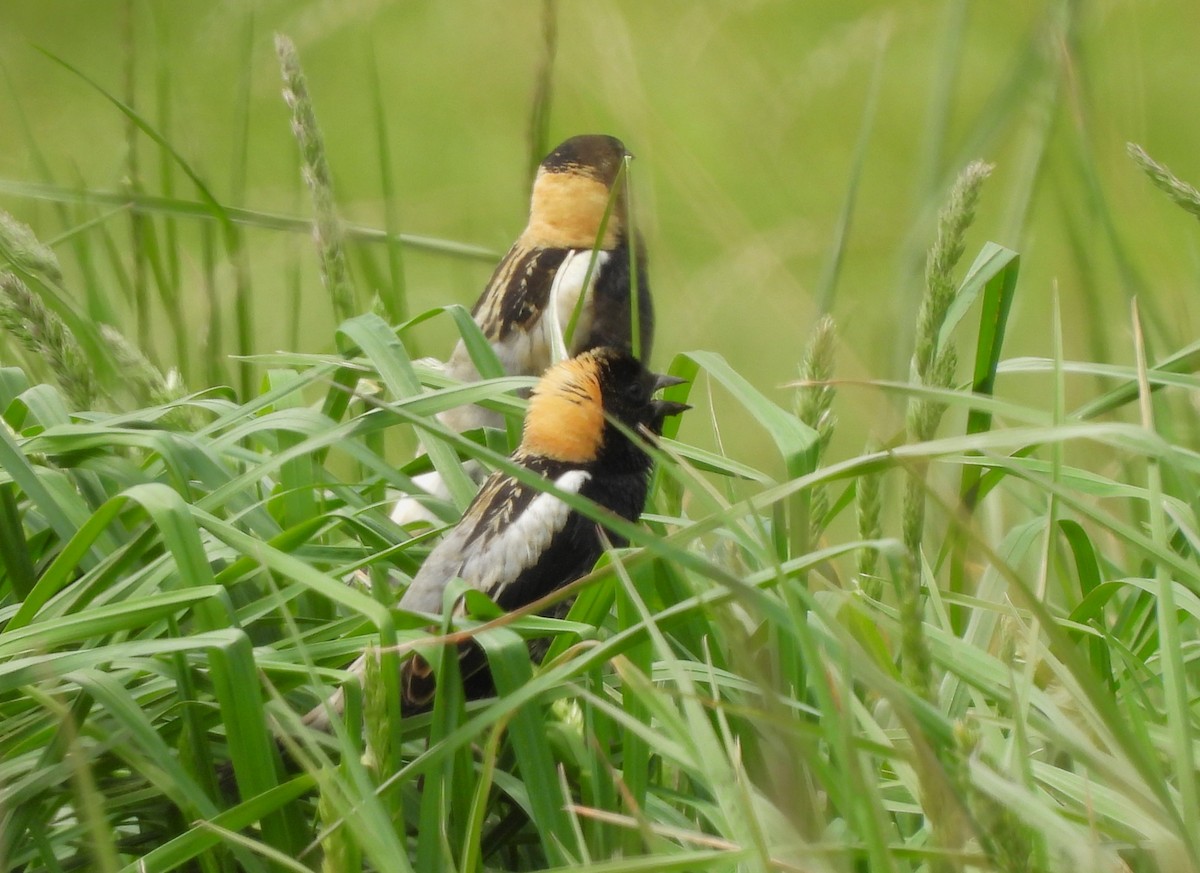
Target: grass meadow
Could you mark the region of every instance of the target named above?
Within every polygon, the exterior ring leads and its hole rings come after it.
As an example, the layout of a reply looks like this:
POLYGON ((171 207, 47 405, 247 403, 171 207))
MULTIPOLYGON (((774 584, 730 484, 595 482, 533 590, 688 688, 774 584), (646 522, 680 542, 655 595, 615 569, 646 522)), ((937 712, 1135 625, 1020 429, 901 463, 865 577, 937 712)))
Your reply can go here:
POLYGON ((0 871, 882 871, 1200 871, 1200 444, 1197 439, 1200 174, 1195 10, 1185 2, 633 3, 518 2, 185 4, 51 1, 7 3, 0 18, 0 540, 0 871), (467 310, 523 222, 532 167, 558 141, 580 132, 612 132, 628 144, 635 217, 648 242, 658 322, 653 366, 690 380, 668 391, 694 408, 667 428, 645 517, 589 576, 554 597, 575 600, 560 620, 473 602, 470 617, 437 633, 394 607, 388 576, 411 577, 441 530, 391 523, 388 498, 433 464, 458 485, 439 512, 451 523, 470 498, 464 460, 504 469, 523 413, 523 377, 451 385, 423 360, 466 336, 482 372, 496 372, 467 310), (432 713, 399 717, 397 664, 418 649, 436 663, 444 633, 471 634, 487 651, 500 696, 466 703, 447 658, 432 713), (474 401, 504 412, 509 428, 459 436, 439 427, 436 412, 474 401), (340 687, 347 702, 330 735, 305 729, 301 715, 340 687), (360 689, 344 668, 367 646, 382 653, 360 689), (221 791, 221 765, 232 760, 242 797, 221 791), (550 637, 546 658, 531 664, 526 640, 550 637))

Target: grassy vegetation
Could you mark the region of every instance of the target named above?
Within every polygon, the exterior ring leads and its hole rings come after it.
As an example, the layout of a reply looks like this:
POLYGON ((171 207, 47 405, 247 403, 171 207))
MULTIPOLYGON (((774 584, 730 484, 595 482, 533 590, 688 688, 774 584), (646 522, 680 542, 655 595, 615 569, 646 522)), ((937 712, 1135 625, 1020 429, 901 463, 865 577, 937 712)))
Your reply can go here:
MULTIPOLYGON (((660 294, 670 371, 692 381, 671 394, 697 407, 664 439, 646 523, 621 529, 632 542, 559 597, 577 596, 565 619, 497 614, 483 601, 461 625, 487 649, 501 696, 467 705, 449 677, 430 715, 398 717, 396 665, 418 646, 435 663, 441 651, 418 620, 394 610, 388 574, 412 575, 438 533, 395 527, 386 496, 428 465, 473 458, 504 468, 514 428, 474 441, 441 430, 434 414, 455 404, 481 401, 520 421, 519 379, 450 386, 417 358, 434 329, 476 338, 461 294, 426 307, 412 287, 413 257, 425 277, 487 262, 488 252, 457 241, 403 235, 392 208, 375 229, 340 221, 318 99, 311 97, 293 44, 276 40, 307 190, 289 215, 239 207, 252 156, 242 137, 231 196, 220 195, 173 136, 169 113, 108 90, 65 59, 56 62, 126 125, 125 191, 107 192, 57 178, 30 135, 38 182, 4 182, 46 210, 36 233, 6 214, 0 225, 0 418, 0 870, 505 870, 686 871, 1200 870, 1200 573, 1195 412, 1197 344, 1175 336, 1166 299, 1097 300, 1090 314, 1033 285, 1015 248, 971 239, 1001 237, 986 165, 926 153, 920 220, 900 253, 895 278, 905 325, 872 325, 893 339, 866 380, 838 378, 859 325, 820 319, 786 374, 751 378, 718 343, 699 349, 673 341, 678 301, 660 294), (318 261, 298 245, 269 281, 247 236, 310 230, 316 215, 318 261), (1046 348, 1011 354, 1010 315, 1028 295, 1048 296, 1046 348), (317 276, 338 318, 311 353, 299 341, 317 276), (302 729, 299 716, 340 686, 348 704, 331 737, 302 729), (861 435, 864 391, 906 410, 861 435), (383 653, 360 693, 343 668, 367 645, 383 653), (244 799, 223 797, 215 773, 232 760, 244 799), (289 317, 264 326, 256 302, 280 294, 289 317), (530 664, 525 638, 553 637, 543 663, 530 664), (277 766, 274 738, 282 737, 300 772, 277 766), (1132 351, 1108 355, 1118 318, 1132 351), (419 434, 432 460, 406 462, 419 434), (266 354, 265 330, 290 350, 266 354), (136 158, 150 144, 156 169, 136 158)), ((879 91, 871 93, 816 308, 832 310, 859 254, 848 243, 879 91)), ((1183 210, 1155 213, 1165 235, 1200 212, 1197 190, 1137 147, 1126 171, 1145 175, 1183 210)), ((1013 226, 1022 228, 1047 149, 1049 121, 1034 119, 1008 200, 1013 226)), ((560 23, 542 20, 530 153, 543 151, 560 23)), ((385 203, 398 203, 384 102, 375 88, 372 126, 385 203)), ((950 89, 966 23, 947 15, 942 88, 950 89)), ((1014 74, 1014 89, 1063 82, 1060 68, 1047 64, 1014 74)), ((1071 4, 1050 5, 1053 33, 1075 35, 1071 4)), ((1130 284, 1144 286, 1114 236, 1108 254, 1130 284)), ((245 70, 263 46, 246 24, 245 70)), ((930 113, 933 128, 950 125, 946 96, 930 113)), ((239 93, 233 113, 248 118, 251 97, 239 93)), ((1095 170, 1081 145, 1077 168, 1095 170)), ((452 519, 469 495, 443 508, 452 519)))

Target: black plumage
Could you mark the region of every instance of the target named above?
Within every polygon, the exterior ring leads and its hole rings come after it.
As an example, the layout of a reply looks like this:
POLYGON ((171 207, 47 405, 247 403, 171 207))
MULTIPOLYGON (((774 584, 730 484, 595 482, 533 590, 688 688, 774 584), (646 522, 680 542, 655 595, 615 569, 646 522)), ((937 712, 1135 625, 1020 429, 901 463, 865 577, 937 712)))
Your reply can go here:
MULTIPOLYGON (((649 455, 614 422, 649 439, 660 433, 664 417, 682 412, 686 406, 653 398, 655 391, 678 380, 649 372, 632 356, 620 349, 600 348, 552 367, 535 388, 525 423, 522 444, 512 458, 513 462, 631 522, 639 517, 645 501, 652 464, 649 455)), ((505 610, 520 608, 587 574, 601 555, 606 541, 623 546, 624 539, 553 495, 499 471, 487 480, 459 523, 431 553, 401 599, 399 607, 425 613, 441 613, 445 588, 456 577, 493 598, 505 610)), ((427 705, 434 690, 427 663, 416 657, 404 665, 405 707, 412 711, 427 705)), ((478 674, 486 667, 478 651, 469 645, 462 648, 462 669, 475 691, 481 687, 478 674)))

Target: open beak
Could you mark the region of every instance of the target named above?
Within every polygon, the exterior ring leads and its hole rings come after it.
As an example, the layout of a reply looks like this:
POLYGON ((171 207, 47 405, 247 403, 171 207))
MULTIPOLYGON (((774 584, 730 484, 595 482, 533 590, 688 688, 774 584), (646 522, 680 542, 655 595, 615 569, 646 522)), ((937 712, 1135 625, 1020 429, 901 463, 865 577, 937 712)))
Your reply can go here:
POLYGON ((676 385, 684 384, 688 381, 681 377, 673 376, 665 374, 654 374, 654 386, 653 391, 656 392, 662 389, 676 385))
MULTIPOLYGON (((656 399, 651 401, 655 417, 659 421, 670 416, 679 414, 691 408, 688 404, 660 399, 656 399)), ((663 374, 655 374, 654 392, 669 387, 686 383, 687 380, 679 377, 663 374)))
POLYGON ((652 406, 656 419, 661 420, 670 416, 680 414, 692 408, 689 404, 671 401, 661 400, 652 400, 652 406))

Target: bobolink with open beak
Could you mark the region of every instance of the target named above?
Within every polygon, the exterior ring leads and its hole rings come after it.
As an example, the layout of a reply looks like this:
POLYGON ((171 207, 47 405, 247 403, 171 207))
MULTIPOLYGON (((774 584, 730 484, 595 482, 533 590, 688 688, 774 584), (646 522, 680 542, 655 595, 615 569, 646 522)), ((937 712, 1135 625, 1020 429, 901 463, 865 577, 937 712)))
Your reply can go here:
MULTIPOLYGON (((652 373, 625 350, 603 346, 557 364, 546 372, 533 391, 524 425, 522 442, 510 460, 550 481, 560 490, 582 496, 629 522, 641 516, 653 463, 643 447, 614 422, 650 441, 660 434, 664 419, 688 409, 685 404, 653 398, 656 391, 684 380, 652 373)), ((456 577, 490 596, 501 607, 510 611, 528 604, 589 573, 608 542, 620 546, 626 540, 552 495, 500 471, 489 477, 454 529, 432 550, 398 603, 401 609, 440 615, 446 586, 456 577)), ((436 686, 428 663, 418 656, 403 663, 402 709, 417 713, 429 705, 436 686)), ((492 692, 484 658, 475 645, 460 646, 460 665, 468 696, 479 697, 492 692)), ((305 721, 322 728, 327 722, 318 708, 305 721)), ((362 675, 362 658, 350 670, 362 675)))
MULTIPOLYGON (((533 185, 528 224, 496 269, 471 313, 508 375, 539 375, 554 361, 555 330, 564 331, 571 322, 582 294, 584 299, 567 352, 568 356, 603 346, 621 349, 648 361, 653 339, 653 313, 647 276, 645 250, 639 235, 630 236, 624 184, 616 185, 627 152, 621 140, 605 135, 580 135, 564 141, 541 162, 533 185), (631 268, 637 271, 637 307, 633 310, 631 268), (611 198, 614 204, 601 236, 601 226, 611 198)), ((484 426, 502 426, 501 416, 477 406, 463 406, 439 414, 440 421, 457 432, 484 426)), ((477 381, 480 377, 463 341, 458 343, 445 367, 445 374, 460 381, 477 381)), ((392 519, 398 523, 433 517, 411 498, 402 498, 393 510, 392 519)), ((417 484, 429 493, 446 497, 440 478, 435 473, 417 477, 417 484)))
MULTIPOLYGON (((522 442, 511 460, 551 481, 560 490, 580 495, 630 522, 638 519, 645 503, 652 463, 648 454, 613 422, 649 439, 660 434, 665 417, 683 412, 687 405, 653 398, 655 391, 683 380, 650 372, 626 351, 604 346, 560 363, 548 370, 534 389, 524 424, 522 442)), ((425 613, 441 613, 445 587, 456 577, 490 596, 501 608, 513 611, 589 573, 603 551, 605 540, 620 546, 626 541, 554 496, 499 471, 487 480, 457 526, 430 554, 401 599, 400 608, 425 613)), ((402 688, 404 706, 415 711, 427 706, 435 690, 428 664, 415 657, 404 664, 402 688)), ((478 690, 483 658, 471 657, 471 647, 463 647, 463 677, 470 690, 478 690)))

